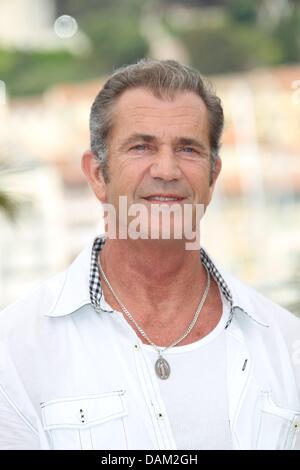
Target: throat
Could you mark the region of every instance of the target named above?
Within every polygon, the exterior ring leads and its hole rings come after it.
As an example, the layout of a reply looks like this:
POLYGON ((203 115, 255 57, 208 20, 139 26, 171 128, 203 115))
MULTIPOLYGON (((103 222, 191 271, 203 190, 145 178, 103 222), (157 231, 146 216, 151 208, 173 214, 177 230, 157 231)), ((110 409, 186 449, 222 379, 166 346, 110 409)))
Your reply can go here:
POLYGON ((177 286, 177 291, 182 285, 182 292, 186 289, 184 285, 190 282, 197 282, 201 273, 201 264, 199 250, 185 250, 184 244, 181 244, 182 240, 140 240, 112 240, 108 239, 105 244, 101 252, 101 258, 105 272, 107 272, 111 280, 114 281, 113 276, 117 272, 116 281, 125 286, 131 290, 133 283, 139 284, 140 288, 147 290, 151 299, 151 292, 158 293, 163 290, 167 291, 175 285, 177 286), (120 260, 122 260, 122 270, 120 270, 120 260))

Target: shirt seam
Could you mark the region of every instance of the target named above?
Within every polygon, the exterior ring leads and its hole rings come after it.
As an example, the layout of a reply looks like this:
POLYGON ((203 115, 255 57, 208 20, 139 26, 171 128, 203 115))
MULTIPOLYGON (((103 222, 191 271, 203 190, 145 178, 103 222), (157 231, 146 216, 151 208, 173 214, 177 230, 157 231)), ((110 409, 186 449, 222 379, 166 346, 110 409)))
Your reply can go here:
MULTIPOLYGON (((163 441, 159 427, 156 422, 156 418, 155 411, 152 400, 151 396, 151 392, 152 391, 148 390, 146 376, 145 377, 144 365, 140 363, 140 366, 142 374, 142 379, 145 386, 144 390, 142 386, 142 391, 144 395, 147 404, 148 410, 153 427, 157 443, 158 449, 161 450, 161 441, 163 441), (145 392, 144 391, 146 388, 147 396, 146 398, 145 396, 145 392), (159 436, 157 433, 157 427, 160 434, 159 436), (154 414, 155 416, 153 416, 153 412, 154 414)), ((137 350, 135 360, 137 361, 141 361, 141 360, 138 356, 139 352, 137 350)), ((142 357, 142 361, 144 361, 144 357, 142 357)))
POLYGON ((39 432, 23 414, 15 404, 13 401, 5 391, 1 384, 0 385, 0 391, 5 399, 16 413, 22 420, 31 431, 32 432, 38 437, 39 437, 39 432))

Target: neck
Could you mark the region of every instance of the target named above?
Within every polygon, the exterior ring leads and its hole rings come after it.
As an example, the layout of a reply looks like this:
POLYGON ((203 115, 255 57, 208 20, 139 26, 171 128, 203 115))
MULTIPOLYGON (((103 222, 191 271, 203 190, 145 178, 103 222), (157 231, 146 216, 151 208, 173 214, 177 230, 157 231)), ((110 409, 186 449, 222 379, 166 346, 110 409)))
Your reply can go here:
POLYGON ((139 286, 139 296, 146 297, 150 300, 152 296, 158 301, 166 295, 171 296, 173 289, 177 294, 181 299, 184 292, 197 282, 199 291, 199 282, 205 284, 206 280, 206 273, 201 263, 199 250, 185 250, 182 240, 171 241, 167 240, 107 240, 101 253, 101 261, 103 268, 112 284, 117 286, 119 290, 130 292, 135 284, 139 286), (120 259, 122 268, 120 270, 120 259))
MULTIPOLYGON (((191 251, 184 249, 184 244, 180 245, 177 240, 173 242, 165 240, 161 241, 137 240, 113 240, 107 239, 101 253, 101 265, 114 290, 138 323, 142 326, 156 344, 166 345, 177 339, 183 332, 193 317, 207 284, 207 273, 201 262, 199 250, 191 251)), ((205 335, 212 329, 220 318, 221 310, 221 302, 217 285, 212 282, 207 300, 201 313, 201 317, 193 331, 186 339, 187 343, 205 335)), ((120 306, 103 281, 102 285, 105 297, 109 304, 116 310, 121 311, 120 306)), ((185 344, 184 340, 181 344, 185 344)))

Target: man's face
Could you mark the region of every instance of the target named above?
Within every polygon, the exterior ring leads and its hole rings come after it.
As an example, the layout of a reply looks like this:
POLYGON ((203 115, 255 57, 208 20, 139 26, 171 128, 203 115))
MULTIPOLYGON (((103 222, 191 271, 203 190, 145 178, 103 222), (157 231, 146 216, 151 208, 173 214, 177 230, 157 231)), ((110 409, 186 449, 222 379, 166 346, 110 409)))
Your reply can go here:
POLYGON ((119 204, 119 196, 126 196, 128 206, 134 203, 144 204, 149 210, 153 204, 202 204, 206 207, 210 202, 215 182, 219 169, 210 185, 211 170, 208 120, 207 109, 202 99, 192 92, 185 91, 176 94, 172 101, 163 100, 155 97, 149 90, 141 88, 125 91, 118 100, 113 109, 113 127, 108 138, 108 179, 105 183, 104 194, 101 202, 112 203, 118 210, 119 204))

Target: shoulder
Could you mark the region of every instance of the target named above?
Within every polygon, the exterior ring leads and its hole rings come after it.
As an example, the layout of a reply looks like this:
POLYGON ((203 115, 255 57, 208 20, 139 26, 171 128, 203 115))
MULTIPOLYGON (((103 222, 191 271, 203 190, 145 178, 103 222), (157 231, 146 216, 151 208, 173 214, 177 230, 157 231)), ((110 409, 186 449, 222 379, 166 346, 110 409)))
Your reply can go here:
POLYGON ((259 323, 270 326, 282 326, 283 330, 288 329, 298 328, 299 335, 300 318, 290 312, 282 306, 277 304, 257 290, 238 279, 230 273, 221 265, 202 247, 202 254, 212 266, 212 271, 217 280, 220 289, 225 294, 226 298, 232 298, 232 307, 238 307, 259 323))
POLYGON ((297 315, 292 313, 285 308, 275 303, 257 290, 249 286, 227 273, 223 273, 226 280, 232 293, 234 304, 239 306, 257 321, 269 326, 269 333, 274 332, 275 329, 289 343, 294 342, 297 338, 300 339, 300 319, 297 315))
POLYGON ((55 302, 64 284, 67 273, 67 270, 59 273, 54 276, 30 289, 16 301, 9 305, 0 312, 0 338, 19 330, 20 332, 28 330, 28 327, 33 325, 33 323, 38 323, 43 316, 49 311, 55 302))
POLYGON ((299 397, 300 389, 300 318, 286 309, 272 301, 253 288, 248 286, 230 275, 226 274, 226 280, 232 290, 235 305, 240 305, 248 315, 239 314, 239 320, 243 326, 243 330, 250 346, 251 344, 253 354, 258 355, 258 363, 263 362, 262 345, 265 352, 266 350, 270 361, 277 375, 283 384, 283 378, 288 376, 288 370, 292 370, 299 397), (255 323, 249 317, 268 326, 255 327, 255 323))
POLYGON ((91 243, 89 243, 78 255, 68 268, 28 291, 18 300, 7 307, 0 313, 0 339, 11 330, 21 330, 23 326, 27 330, 35 324, 47 320, 47 316, 63 316, 76 310, 89 300, 89 279, 90 271, 91 243))

